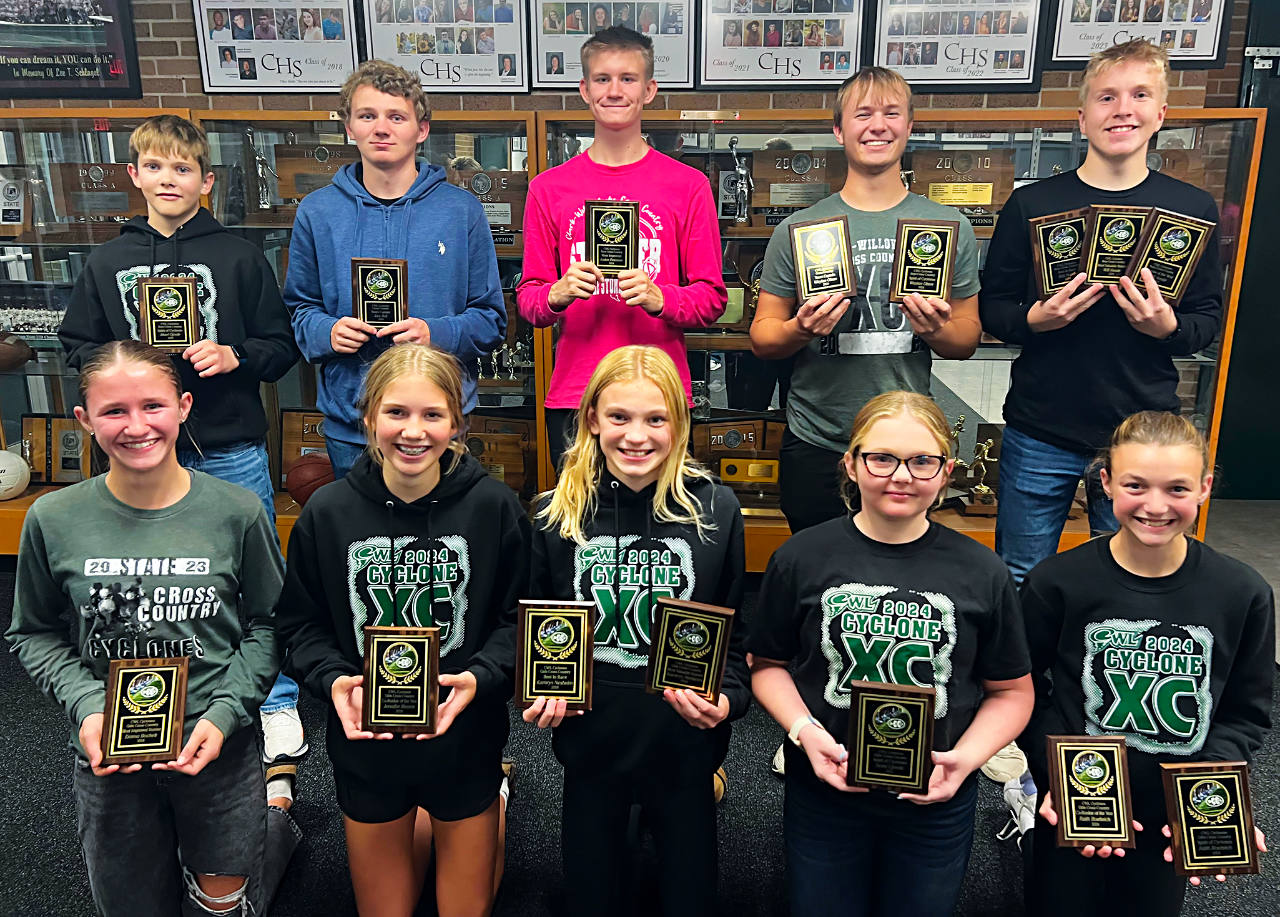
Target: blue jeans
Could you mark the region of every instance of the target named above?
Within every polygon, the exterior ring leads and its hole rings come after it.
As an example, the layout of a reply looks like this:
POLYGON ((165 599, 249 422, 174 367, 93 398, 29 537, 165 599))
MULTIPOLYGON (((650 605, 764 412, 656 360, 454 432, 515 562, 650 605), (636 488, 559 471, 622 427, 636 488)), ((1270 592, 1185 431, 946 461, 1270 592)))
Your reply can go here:
POLYGON ((1060 538, 1079 480, 1085 478, 1090 530, 1093 536, 1118 529, 1110 500, 1103 491, 1094 455, 1069 451, 1037 440, 1006 425, 999 460, 999 495, 996 531, 996 550, 1008 566, 1015 580, 1019 583, 1036 564, 1057 552, 1060 538))
POLYGON ((327 452, 334 470, 334 480, 340 480, 346 476, 359 458, 365 451, 365 445, 351 443, 326 437, 325 442, 327 452))
MULTIPOLYGON (((202 453, 181 448, 178 452, 179 463, 185 467, 207 473, 224 481, 244 487, 260 497, 273 528, 275 523, 274 490, 270 473, 268 457, 264 441, 256 440, 235 443, 216 449, 207 449, 202 453)), ((299 692, 298 684, 280 672, 261 709, 264 714, 297 707, 299 692)))
POLYGON ((967 867, 973 834, 977 781, 970 777, 951 801, 920 807, 877 790, 866 794, 843 794, 824 785, 814 786, 811 776, 787 776, 784 805, 784 831, 791 915, 840 915, 844 917, 937 917, 953 914, 967 867))

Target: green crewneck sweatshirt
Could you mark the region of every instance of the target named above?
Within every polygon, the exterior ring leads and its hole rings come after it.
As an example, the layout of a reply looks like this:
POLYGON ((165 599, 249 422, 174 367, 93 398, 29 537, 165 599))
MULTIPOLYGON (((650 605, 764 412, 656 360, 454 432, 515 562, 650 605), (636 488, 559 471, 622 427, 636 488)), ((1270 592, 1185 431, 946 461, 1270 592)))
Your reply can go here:
POLYGON ((12 623, 5 636, 37 685, 63 707, 71 724, 71 746, 85 758, 77 736, 84 717, 104 709, 108 659, 185 656, 190 658, 184 742, 199 718, 209 719, 226 737, 251 722, 279 670, 272 613, 282 583, 282 565, 267 515, 254 493, 199 472, 192 472, 191 489, 179 502, 160 510, 140 510, 124 504, 110 493, 104 477, 93 478, 39 498, 29 511, 21 534, 12 623))

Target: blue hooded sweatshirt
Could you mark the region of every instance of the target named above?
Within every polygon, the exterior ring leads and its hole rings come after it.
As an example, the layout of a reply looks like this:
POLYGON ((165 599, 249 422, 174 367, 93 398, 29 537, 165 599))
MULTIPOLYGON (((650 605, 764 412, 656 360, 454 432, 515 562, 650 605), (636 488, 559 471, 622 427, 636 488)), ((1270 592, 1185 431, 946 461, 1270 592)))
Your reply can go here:
POLYGON ((406 195, 388 206, 377 201, 362 184, 360 163, 343 165, 330 185, 308 194, 299 205, 293 229, 284 295, 300 350, 306 359, 320 365, 317 400, 326 421, 326 436, 352 444, 363 444, 366 439, 356 403, 367 366, 390 345, 390 339, 371 339, 355 354, 337 354, 330 345, 330 334, 339 317, 352 315, 351 257, 407 259, 408 315, 426 320, 432 345, 457 357, 463 369, 463 411, 469 413, 476 405, 475 360, 499 347, 505 334, 507 318, 490 228, 479 201, 469 193, 446 182, 442 167, 419 161, 418 177, 406 195))

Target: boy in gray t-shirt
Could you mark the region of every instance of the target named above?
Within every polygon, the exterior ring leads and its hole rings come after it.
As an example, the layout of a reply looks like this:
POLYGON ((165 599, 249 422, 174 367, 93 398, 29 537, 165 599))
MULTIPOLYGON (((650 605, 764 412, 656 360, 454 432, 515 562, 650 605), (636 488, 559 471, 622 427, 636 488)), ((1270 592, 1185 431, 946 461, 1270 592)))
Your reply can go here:
POLYGON ((843 190, 787 218, 774 232, 767 249, 758 306, 751 328, 753 352, 766 360, 796 356, 787 403, 788 429, 782 445, 780 475, 782 509, 793 532, 844 513, 837 491, 837 467, 858 410, 875 394, 898 389, 928 394, 932 353, 957 360, 972 356, 981 333, 976 297, 979 289, 977 245, 971 225, 957 210, 908 192, 900 180, 900 163, 911 129, 911 90, 898 74, 883 68, 866 68, 843 84, 834 107, 834 134, 844 147, 849 171, 843 190), (912 295, 901 306, 888 302, 897 220, 903 218, 959 220, 960 233, 950 302, 912 295), (847 215, 858 288, 855 297, 819 296, 797 305, 789 226, 794 222, 847 215))

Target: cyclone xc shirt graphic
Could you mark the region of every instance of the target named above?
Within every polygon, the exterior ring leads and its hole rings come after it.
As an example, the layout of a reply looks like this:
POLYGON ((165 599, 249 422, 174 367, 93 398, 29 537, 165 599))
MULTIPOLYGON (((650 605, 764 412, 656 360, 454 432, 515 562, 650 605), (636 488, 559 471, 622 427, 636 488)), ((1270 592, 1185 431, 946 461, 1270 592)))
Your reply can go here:
POLYGON ((596 660, 616 664, 625 668, 639 668, 648 664, 652 617, 650 595, 686 600, 692 597, 696 584, 692 550, 688 542, 678 537, 654 538, 628 534, 617 539, 612 536, 595 536, 575 549, 574 586, 575 599, 595 602, 600 613, 596 626, 594 656, 596 660))
POLYGON ((897 586, 848 583, 826 589, 821 597, 821 645, 828 662, 828 675, 823 698, 835 708, 849 709, 849 685, 854 681, 871 681, 936 688, 935 719, 942 719, 948 712, 947 684, 951 675, 951 655, 955 647, 957 634, 954 602, 944 594, 904 589, 897 586))
POLYGON ((470 564, 468 545, 464 537, 457 535, 441 535, 428 540, 415 535, 395 537, 394 549, 388 536, 377 536, 353 542, 348 548, 347 560, 349 596, 357 648, 363 653, 364 626, 389 626, 440 627, 441 657, 462 644, 465 634, 470 564))

